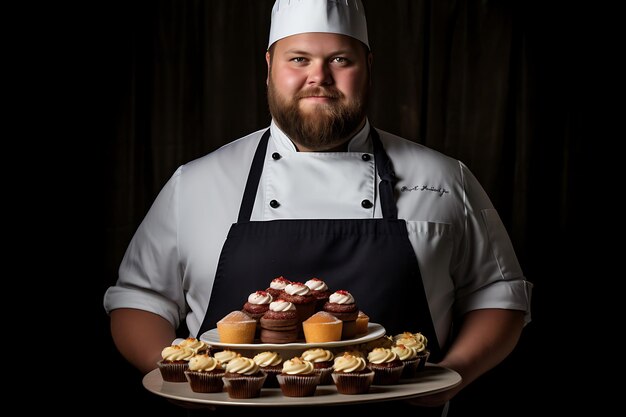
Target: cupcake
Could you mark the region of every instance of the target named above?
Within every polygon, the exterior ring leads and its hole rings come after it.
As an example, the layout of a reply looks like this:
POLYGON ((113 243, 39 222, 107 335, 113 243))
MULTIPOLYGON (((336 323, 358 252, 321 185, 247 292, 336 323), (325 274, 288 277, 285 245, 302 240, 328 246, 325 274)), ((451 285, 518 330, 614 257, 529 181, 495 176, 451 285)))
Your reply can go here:
POLYGON ((226 366, 223 378, 224 385, 230 398, 240 399, 247 398, 255 398, 260 396, 260 392, 266 378, 266 374, 260 370, 260 368, 255 361, 249 358, 239 356, 229 361, 226 366))
POLYGON ((369 316, 366 315, 363 311, 359 311, 356 320, 356 335, 364 335, 368 333, 369 316))
POLYGON ((353 338, 356 334, 356 320, 358 316, 358 308, 352 295, 348 291, 340 290, 330 295, 329 301, 325 303, 323 310, 335 316, 343 322, 342 332, 341 336, 342 340, 353 338))
POLYGON ((260 340, 264 343, 274 343, 279 344, 295 342, 298 336, 298 320, 296 308, 293 304, 281 299, 279 299, 269 304, 269 309, 260 320, 260 340))
POLYGON ((328 287, 325 282, 317 278, 312 278, 304 283, 311 290, 311 294, 315 297, 316 301, 316 311, 321 310, 326 302, 328 301, 330 294, 328 287))
POLYGON ((375 372, 373 384, 380 385, 390 385, 397 384, 403 371, 404 365, 395 352, 390 349, 384 348, 376 348, 369 353, 367 358, 369 368, 375 372))
POLYGON ((219 361, 207 354, 194 355, 190 360, 188 368, 185 372, 186 377, 189 382, 192 391, 202 393, 209 393, 222 392, 223 388, 223 382, 222 378, 225 372, 219 361))
POLYGON ((420 360, 415 349, 406 346, 402 344, 398 344, 391 347, 391 349, 398 357, 404 364, 404 368, 401 377, 406 378, 410 378, 414 376, 418 365, 420 360))
POLYGON ((292 282, 282 276, 281 276, 274 279, 270 282, 270 286, 266 290, 273 298, 275 300, 280 298, 284 292, 284 290, 288 284, 292 282))
POLYGON ((341 340, 343 322, 331 314, 324 312, 317 312, 302 323, 305 339, 307 343, 319 343, 337 341, 341 340))
POLYGON ((241 311, 233 311, 217 322, 217 329, 221 343, 243 344, 248 344, 253 343, 256 329, 256 320, 255 320, 245 313, 241 311))
POLYGON ((259 366, 261 370, 267 374, 267 377, 263 386, 270 388, 277 388, 279 385, 276 376, 282 372, 282 367, 283 359, 277 352, 266 351, 258 354, 253 357, 254 362, 259 366))
POLYGON ((161 353, 162 360, 157 363, 164 381, 171 382, 186 382, 187 380, 185 376, 184 371, 188 369, 188 362, 195 354, 193 350, 177 345, 164 348, 161 353))
POLYGON ((196 354, 208 354, 210 349, 208 345, 204 342, 192 337, 191 337, 184 340, 177 345, 179 346, 190 349, 196 354))
POLYGON ((301 356, 303 360, 307 361, 312 363, 315 369, 320 375, 320 385, 330 385, 333 383, 331 375, 333 371, 333 362, 334 356, 332 352, 321 348, 312 348, 314 349, 309 349, 303 352, 301 356))
POLYGON ((316 372, 312 363, 297 357, 284 362, 282 369, 282 373, 276 376, 278 381, 283 395, 290 397, 300 397, 313 396, 320 381, 320 375, 316 372))
POLYGON ((239 356, 241 356, 239 354, 231 350, 227 349, 226 349, 219 352, 217 352, 212 356, 214 356, 216 360, 218 360, 223 367, 229 362, 239 356))
POLYGON ((255 338, 258 338, 260 335, 260 326, 259 321, 262 316, 268 311, 270 303, 273 301, 273 297, 269 293, 265 291, 256 291, 248 296, 247 302, 243 306, 242 311, 244 312, 256 321, 257 325, 255 333, 255 338))
POLYGON ((352 355, 348 353, 344 353, 343 355, 336 357, 334 361, 332 377, 337 389, 338 393, 351 395, 356 394, 363 394, 368 392, 374 378, 374 372, 367 367, 366 360, 362 357, 352 355))
POLYGON ((405 332, 394 336, 393 340, 396 345, 402 344, 407 347, 411 348, 415 350, 418 358, 420 359, 416 370, 420 370, 423 369, 430 354, 430 352, 427 348, 428 339, 422 334, 418 333, 405 332))
POLYGON ((285 287, 284 294, 281 295, 281 298, 294 304, 299 322, 301 323, 315 313, 316 298, 311 294, 311 289, 302 283, 296 282, 292 282, 285 287))

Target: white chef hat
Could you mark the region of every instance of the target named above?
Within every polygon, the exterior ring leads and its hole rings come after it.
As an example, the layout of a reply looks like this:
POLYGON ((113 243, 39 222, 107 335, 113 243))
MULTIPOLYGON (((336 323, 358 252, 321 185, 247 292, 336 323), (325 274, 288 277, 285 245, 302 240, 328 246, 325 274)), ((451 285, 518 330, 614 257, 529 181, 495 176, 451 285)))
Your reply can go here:
POLYGON ((276 41, 289 36, 303 33, 318 32, 343 34, 357 39, 369 47, 365 13, 361 0, 276 0, 272 10, 270 34, 268 48, 276 41))

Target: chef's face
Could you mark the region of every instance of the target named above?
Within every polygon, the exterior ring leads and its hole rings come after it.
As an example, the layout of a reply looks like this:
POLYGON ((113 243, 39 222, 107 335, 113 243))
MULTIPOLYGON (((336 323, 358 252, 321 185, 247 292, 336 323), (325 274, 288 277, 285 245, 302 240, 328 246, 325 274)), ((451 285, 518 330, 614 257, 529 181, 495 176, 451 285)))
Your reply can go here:
POLYGON ((300 151, 323 151, 339 149, 363 126, 365 120, 370 78, 371 55, 364 45, 355 39, 344 35, 324 33, 306 33, 290 36, 277 41, 266 55, 268 67, 268 99, 270 111, 275 122, 295 143, 300 151))

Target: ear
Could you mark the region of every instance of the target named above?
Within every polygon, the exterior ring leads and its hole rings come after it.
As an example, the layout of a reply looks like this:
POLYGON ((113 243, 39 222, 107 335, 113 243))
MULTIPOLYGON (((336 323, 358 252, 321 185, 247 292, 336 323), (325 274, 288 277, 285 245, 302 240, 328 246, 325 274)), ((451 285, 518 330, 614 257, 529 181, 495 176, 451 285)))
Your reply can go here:
POLYGON ((270 53, 271 52, 267 51, 265 56, 267 65, 267 73, 266 84, 269 84, 270 71, 271 65, 271 58, 270 53))

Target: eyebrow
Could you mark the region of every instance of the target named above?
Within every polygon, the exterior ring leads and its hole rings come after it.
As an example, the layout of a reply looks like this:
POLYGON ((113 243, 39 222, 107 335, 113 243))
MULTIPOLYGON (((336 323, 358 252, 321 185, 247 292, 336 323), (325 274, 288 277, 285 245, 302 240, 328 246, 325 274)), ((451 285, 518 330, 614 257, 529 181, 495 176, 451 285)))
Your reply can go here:
MULTIPOLYGON (((303 50, 295 49, 289 49, 285 51, 284 50, 284 54, 291 54, 309 56, 314 55, 311 53, 303 50)), ((331 52, 328 56, 344 55, 352 53, 348 50, 343 49, 345 50, 339 50, 331 52)))

